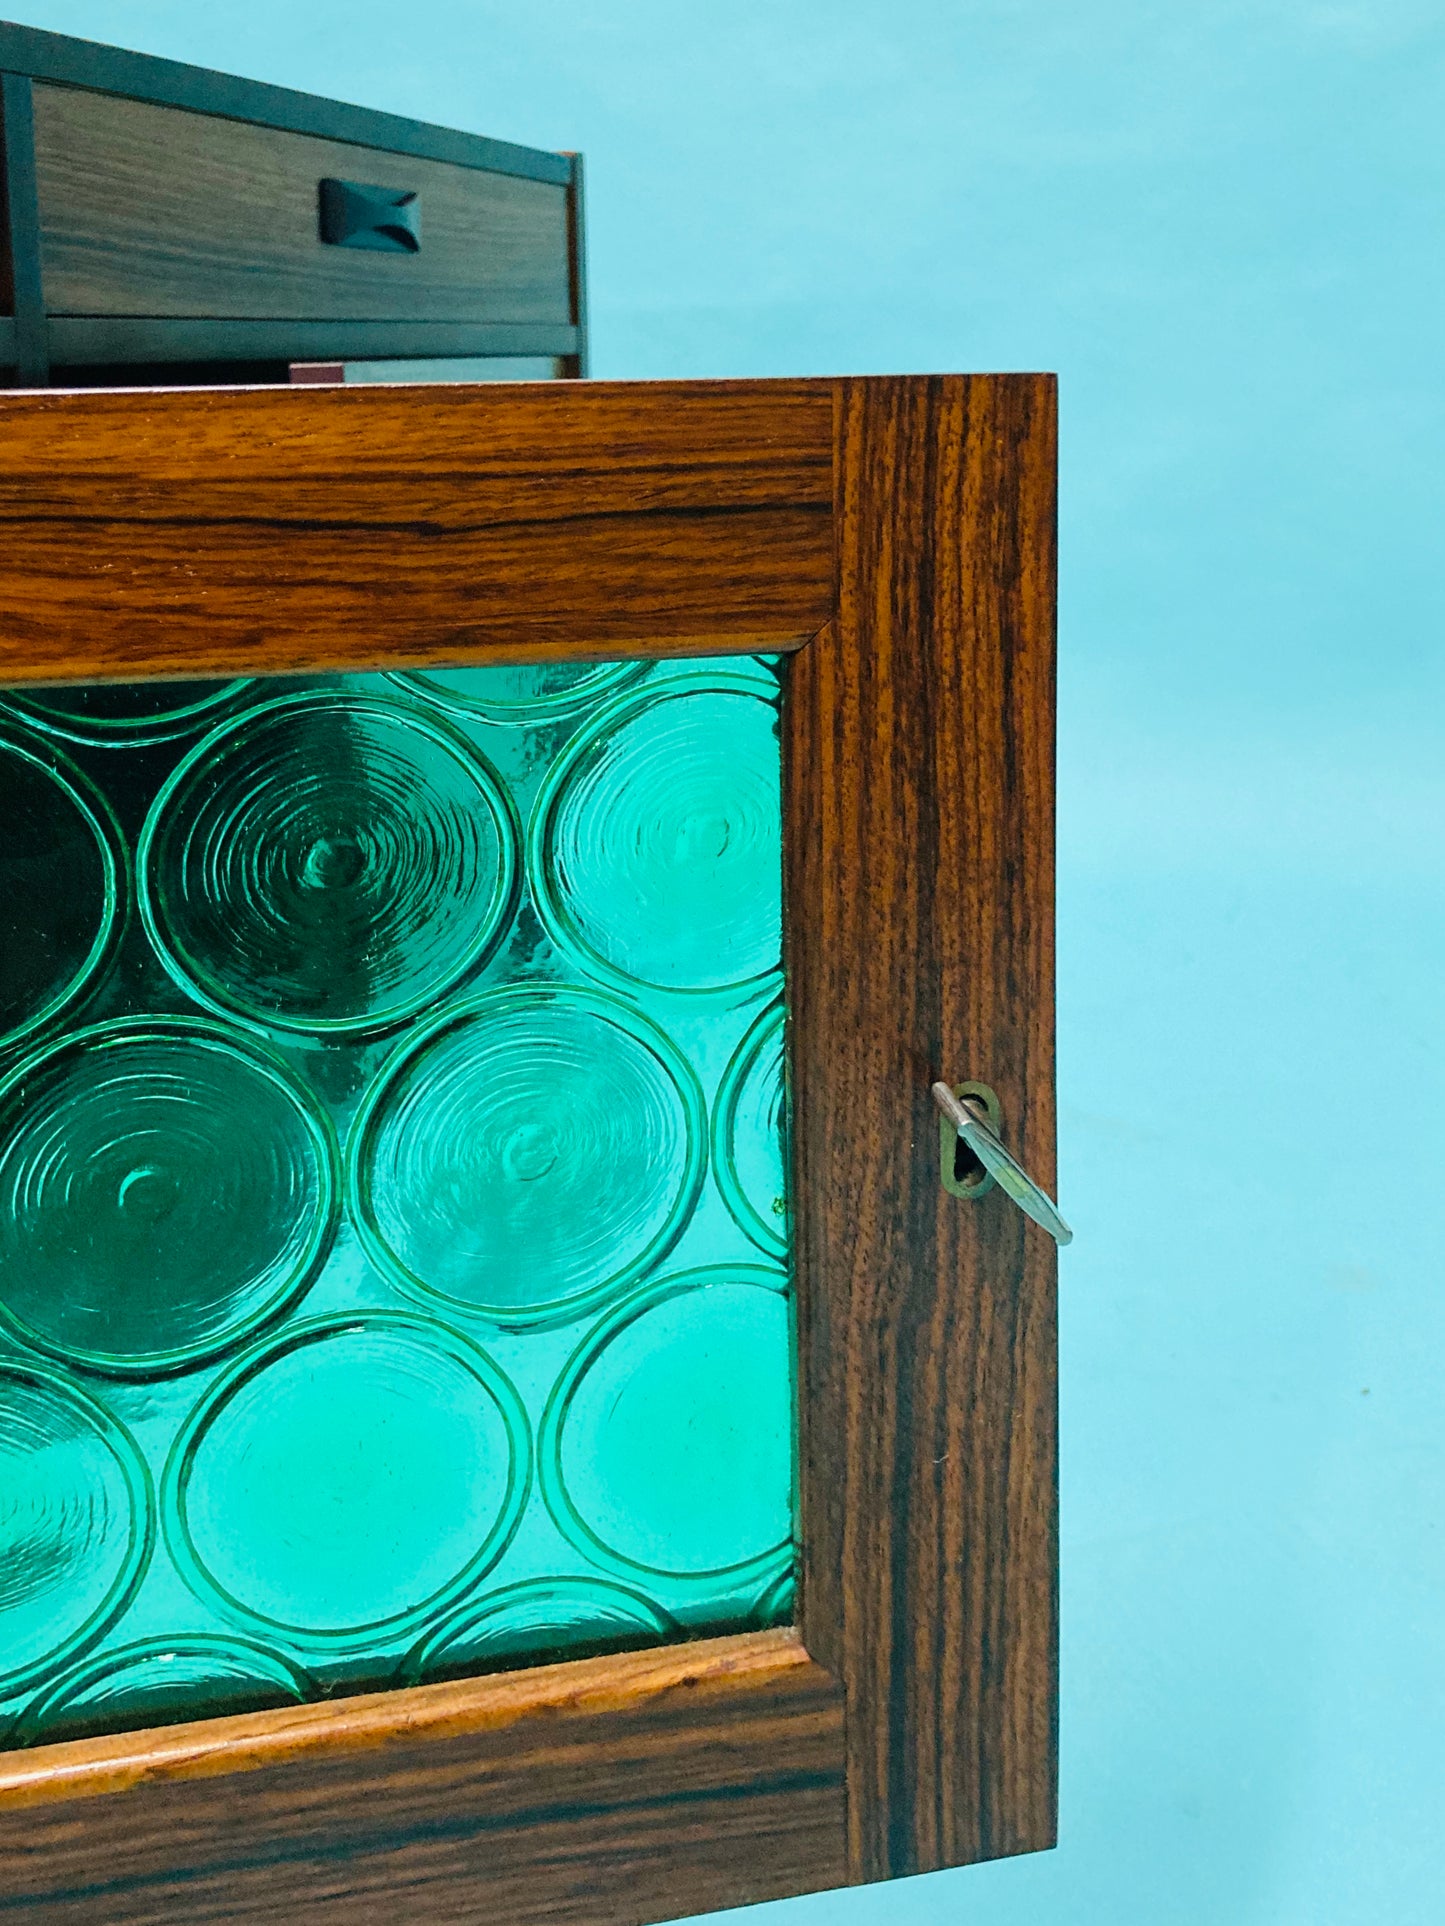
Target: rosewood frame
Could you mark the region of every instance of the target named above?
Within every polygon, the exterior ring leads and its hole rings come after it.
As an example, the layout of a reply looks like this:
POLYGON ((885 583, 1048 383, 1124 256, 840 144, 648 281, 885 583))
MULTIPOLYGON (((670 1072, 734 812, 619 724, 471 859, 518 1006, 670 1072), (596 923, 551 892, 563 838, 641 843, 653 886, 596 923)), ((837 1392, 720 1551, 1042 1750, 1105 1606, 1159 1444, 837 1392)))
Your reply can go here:
POLYGON ((792 650, 784 709, 786 890, 799 1355, 801 1580, 798 1626, 0 1756, 0 1907, 81 1923, 290 1918, 435 1924, 464 1918, 618 1926, 1046 1847, 1054 1841, 1056 1768, 1055 1272, 1053 1246, 996 1191, 968 1204, 942 1192, 930 1081, 981 1077, 1000 1094, 1006 1135, 1044 1183, 1053 1179, 1052 804, 1055 429, 1052 377, 1025 375, 750 382, 40 394, 0 399, 0 683, 129 678, 572 656, 792 650))

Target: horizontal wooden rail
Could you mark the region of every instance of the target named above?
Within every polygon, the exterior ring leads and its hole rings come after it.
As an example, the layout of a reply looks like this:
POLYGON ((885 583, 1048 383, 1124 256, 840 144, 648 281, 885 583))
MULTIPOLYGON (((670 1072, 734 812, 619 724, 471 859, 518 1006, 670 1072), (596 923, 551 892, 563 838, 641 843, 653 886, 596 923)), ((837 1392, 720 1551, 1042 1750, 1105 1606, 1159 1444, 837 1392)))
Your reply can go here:
POLYGON ((834 606, 830 384, 543 384, 24 394, 0 398, 0 682, 204 675, 568 657, 789 649, 819 630, 834 606))
POLYGON ((713 1905, 736 1905, 845 1880, 842 1694, 786 1629, 112 1737, 69 1742, 5 1756, 0 1767, 0 1916, 25 1907, 78 1926, 139 1922, 298 1918, 325 1902, 327 1921, 431 1922, 473 1918, 481 1893, 490 1917, 518 1923, 672 1918, 701 1890, 713 1905))

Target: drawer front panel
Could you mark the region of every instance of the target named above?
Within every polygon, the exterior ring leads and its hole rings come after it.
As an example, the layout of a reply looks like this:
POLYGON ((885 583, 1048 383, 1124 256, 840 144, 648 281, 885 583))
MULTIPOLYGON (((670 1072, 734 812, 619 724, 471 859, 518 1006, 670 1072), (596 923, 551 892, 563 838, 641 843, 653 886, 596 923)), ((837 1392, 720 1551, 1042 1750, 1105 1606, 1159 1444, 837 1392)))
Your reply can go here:
POLYGON ((554 323, 570 322, 566 189, 556 185, 364 148, 77 89, 39 84, 33 90, 46 304, 52 314, 554 323), (417 254, 323 245, 318 234, 318 182, 328 177, 393 187, 420 196, 422 245, 417 254))

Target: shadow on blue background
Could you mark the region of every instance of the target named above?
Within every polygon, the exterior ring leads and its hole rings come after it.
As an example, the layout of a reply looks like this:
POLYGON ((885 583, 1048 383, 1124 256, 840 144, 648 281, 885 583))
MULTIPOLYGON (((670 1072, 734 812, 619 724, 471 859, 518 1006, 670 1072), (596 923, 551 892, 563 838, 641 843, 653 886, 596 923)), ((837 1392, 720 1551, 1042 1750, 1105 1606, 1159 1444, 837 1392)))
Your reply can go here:
POLYGON ((1445 938, 1440 529, 1444 21, 1426 0, 1099 0, 979 0, 486 5, 272 0, 206 13, 185 0, 14 1, 23 20, 533 144, 587 152, 596 374, 614 377, 1056 367, 1063 404, 1060 811, 1061 1201, 1079 1236, 1063 1261, 1064 1844, 1055 1854, 752 1911, 748 1926, 966 1921, 982 1926, 1433 1926, 1445 1913, 1445 1553, 1442 1549, 1441 1020, 1445 938))

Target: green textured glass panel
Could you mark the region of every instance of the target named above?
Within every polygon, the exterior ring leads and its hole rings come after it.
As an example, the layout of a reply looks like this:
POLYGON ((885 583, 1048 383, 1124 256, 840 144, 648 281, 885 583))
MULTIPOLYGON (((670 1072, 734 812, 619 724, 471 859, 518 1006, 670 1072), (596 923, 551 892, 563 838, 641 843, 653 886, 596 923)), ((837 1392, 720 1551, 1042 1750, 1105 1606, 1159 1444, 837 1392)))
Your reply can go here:
POLYGON ((7 699, 10 709, 32 719, 51 736, 81 744, 104 746, 146 746, 193 734, 197 727, 215 721, 223 711, 233 707, 251 685, 245 678, 227 681, 196 681, 79 685, 12 693, 7 699))
POLYGON ((301 1081, 253 1040, 189 1019, 128 1018, 81 1029, 22 1059, 0 1083, 0 1312, 18 1337, 76 1367, 146 1377, 223 1350, 305 1290, 330 1242, 336 1201, 335 1153, 329 1121, 301 1081))
POLYGON ((147 815, 137 857, 141 909, 152 944, 178 982, 199 1001, 270 1026, 315 1034, 383 1029, 430 1006, 474 970, 504 933, 516 872, 516 834, 508 801, 488 763, 451 725, 387 697, 318 691, 259 704, 186 755, 147 815))
POLYGON ((610 1297, 652 1269, 676 1242, 694 1209, 704 1170, 704 1099, 692 1066, 658 1026, 619 999, 560 986, 536 984, 494 991, 462 1006, 396 1056, 372 1089, 352 1137, 353 1218, 364 1244, 380 1266, 425 1298, 442 1298, 511 1324, 570 1317, 610 1297))
POLYGON ((7 903, 0 915, 0 1047, 12 1047, 59 1018, 92 984, 114 944, 123 912, 123 859, 118 833, 101 794, 62 753, 48 753, 48 746, 0 728, 0 771, 4 771, 3 872, 7 903))
POLYGON ((758 1360, 787 1353, 787 1318, 779 1277, 737 1265, 675 1276, 629 1300, 581 1345, 556 1385, 543 1420, 542 1481, 550 1508, 565 1532, 600 1560, 630 1571, 705 1586, 725 1574, 761 1571, 778 1561, 788 1516, 791 1410, 787 1378, 758 1370, 758 1360))
POLYGON ((153 1537, 154 1511, 150 1478, 129 1434, 102 1405, 56 1375, 7 1362, 0 1369, 0 1690, 32 1683, 92 1644, 125 1610, 144 1571, 153 1537))
POLYGON ((644 985, 675 991, 738 993, 776 975, 781 943, 780 853, 781 827, 773 706, 749 678, 717 671, 703 687, 687 674, 660 677, 606 709, 574 737, 549 770, 531 820, 529 860, 538 911, 558 946, 585 971, 610 978, 629 990, 644 985))
POLYGON ((203 1634, 177 1638, 156 1638, 108 1651, 66 1671, 29 1701, 12 1737, 20 1743, 48 1742, 127 1730, 176 1719, 220 1716, 230 1712, 305 1701, 318 1693, 314 1680, 282 1654, 250 1639, 203 1634))
POLYGON ((572 663, 382 675, 43 690, 0 697, 0 1554, 0 1739, 27 1744, 782 1622, 793 1607, 793 1395, 784 1086, 778 664, 761 658, 676 664, 572 663))
POLYGON ((384 1312, 308 1321, 242 1359, 193 1411, 169 1455, 164 1520, 171 1552, 197 1592, 234 1617, 273 1628, 303 1643, 352 1650, 416 1628, 494 1564, 516 1527, 529 1476, 528 1423, 518 1395, 487 1354, 454 1331, 384 1312))

